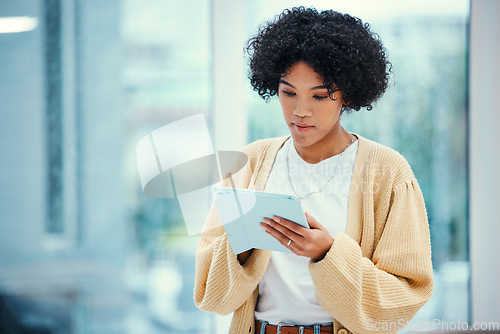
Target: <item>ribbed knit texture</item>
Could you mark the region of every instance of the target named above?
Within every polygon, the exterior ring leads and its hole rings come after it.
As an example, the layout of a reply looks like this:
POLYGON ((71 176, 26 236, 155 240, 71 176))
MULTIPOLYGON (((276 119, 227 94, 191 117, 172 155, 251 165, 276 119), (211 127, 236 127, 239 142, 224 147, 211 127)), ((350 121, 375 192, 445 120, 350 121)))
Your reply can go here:
MULTIPOLYGON (((316 262, 311 261, 309 267, 318 301, 334 318, 335 333, 344 328, 353 333, 372 333, 376 327, 385 328, 380 332, 393 333, 407 323, 431 296, 433 284, 429 230, 423 198, 417 182, 406 160, 399 153, 359 136, 359 146, 352 180, 346 233, 338 233, 331 248, 323 260, 316 262)), ((197 251, 194 299, 197 306, 202 310, 224 314, 234 313, 229 334, 254 333, 254 313, 258 295, 258 284, 263 275, 270 258, 270 251, 255 249, 244 264, 240 265, 231 248, 214 206, 207 217, 206 230, 201 236, 197 251)), ((257 189, 263 189, 276 155, 286 137, 253 142, 243 151, 249 158, 247 165, 240 171, 232 176, 236 186, 242 189, 255 184, 257 189)), ((225 180, 226 185, 230 184, 229 180, 225 180)))

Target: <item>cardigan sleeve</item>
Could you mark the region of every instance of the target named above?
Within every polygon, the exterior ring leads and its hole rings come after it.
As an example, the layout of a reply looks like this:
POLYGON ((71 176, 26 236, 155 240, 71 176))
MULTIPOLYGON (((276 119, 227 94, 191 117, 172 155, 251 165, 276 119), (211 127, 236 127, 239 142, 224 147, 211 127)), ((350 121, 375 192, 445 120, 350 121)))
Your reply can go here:
MULTIPOLYGON (((421 191, 415 179, 413 178, 399 184, 393 189, 386 220, 378 242, 374 244, 372 259, 363 256, 360 246, 356 241, 346 234, 342 233, 337 234, 335 241, 323 260, 316 262, 310 262, 310 271, 315 287, 315 294, 322 306, 347 328, 356 333, 376 332, 381 329, 394 331, 405 326, 432 294, 433 282, 429 231, 426 212, 421 191)), ((371 213, 363 212, 364 219, 373 214, 373 208, 371 213)))
MULTIPOLYGON (((194 293, 195 304, 201 310, 223 314, 228 314, 235 311, 251 296, 264 273, 268 258, 265 251, 255 249, 242 266, 232 250, 223 227, 219 227, 203 233, 198 246, 196 256, 196 267, 194 293)), ((208 220, 218 219, 213 206, 208 220)))
MULTIPOLYGON (((202 234, 197 248, 194 293, 194 300, 197 307, 202 310, 222 314, 229 314, 243 305, 252 295, 264 273, 269 259, 269 251, 254 249, 243 265, 240 264, 230 245, 216 209, 212 204, 205 226, 205 230, 202 234)), ((253 171, 252 163, 250 159, 243 169, 233 176, 236 187, 248 187, 253 171)), ((243 152, 251 156, 257 145, 252 145, 243 152)), ((230 182, 226 179, 222 184, 229 187, 230 182)))

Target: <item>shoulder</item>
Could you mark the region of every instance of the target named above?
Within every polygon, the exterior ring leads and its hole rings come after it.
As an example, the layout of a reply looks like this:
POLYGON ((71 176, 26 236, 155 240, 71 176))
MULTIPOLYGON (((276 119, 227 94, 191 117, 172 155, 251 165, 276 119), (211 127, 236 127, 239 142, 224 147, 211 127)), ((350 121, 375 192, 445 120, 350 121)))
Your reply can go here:
POLYGON ((274 138, 262 139, 255 141, 249 144, 244 148, 242 152, 247 155, 250 161, 263 158, 263 157, 275 155, 280 148, 289 136, 285 136, 283 137, 278 137, 274 138))
POLYGON ((226 174, 225 172, 225 180, 230 175, 236 176, 236 173, 242 168, 244 173, 238 173, 239 176, 234 180, 238 187, 247 187, 254 177, 256 172, 261 171, 265 174, 269 172, 278 151, 289 136, 286 137, 282 137, 258 140, 249 144, 241 150, 241 154, 238 155, 238 160, 233 164, 227 164, 230 168, 226 174), (236 165, 238 169, 234 169, 236 165))
POLYGON ((389 147, 365 138, 360 137, 360 151, 364 152, 365 163, 370 172, 377 174, 378 178, 391 178, 396 183, 410 179, 415 177, 414 176, 413 172, 405 157, 395 150, 389 147))

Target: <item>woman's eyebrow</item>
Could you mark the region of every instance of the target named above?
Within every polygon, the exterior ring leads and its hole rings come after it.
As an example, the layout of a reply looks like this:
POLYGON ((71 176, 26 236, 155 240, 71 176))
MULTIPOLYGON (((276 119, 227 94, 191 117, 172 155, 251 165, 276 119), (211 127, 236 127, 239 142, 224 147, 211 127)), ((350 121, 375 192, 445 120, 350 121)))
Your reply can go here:
MULTIPOLYGON (((279 82, 283 84, 291 87, 295 89, 295 87, 293 85, 286 81, 282 79, 279 82)), ((321 86, 316 86, 311 88, 310 90, 325 89, 327 89, 327 87, 323 85, 319 85, 321 86)))
POLYGON ((321 86, 316 86, 311 88, 311 90, 322 89, 327 89, 327 87, 323 85, 319 85, 321 86))
POLYGON ((295 89, 295 87, 293 85, 282 79, 279 81, 279 82, 286 85, 291 87, 295 89))

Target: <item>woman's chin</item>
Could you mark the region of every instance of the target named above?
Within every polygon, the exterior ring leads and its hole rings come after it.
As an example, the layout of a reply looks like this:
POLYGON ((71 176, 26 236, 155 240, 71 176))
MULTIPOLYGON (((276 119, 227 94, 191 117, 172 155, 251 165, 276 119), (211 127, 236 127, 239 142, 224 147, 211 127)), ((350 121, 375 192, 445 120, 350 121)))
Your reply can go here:
POLYGON ((301 146, 305 147, 313 145, 315 141, 313 137, 307 134, 300 133, 296 133, 292 132, 292 134, 291 134, 295 145, 301 146))

